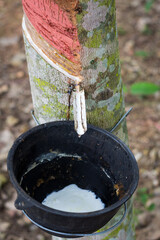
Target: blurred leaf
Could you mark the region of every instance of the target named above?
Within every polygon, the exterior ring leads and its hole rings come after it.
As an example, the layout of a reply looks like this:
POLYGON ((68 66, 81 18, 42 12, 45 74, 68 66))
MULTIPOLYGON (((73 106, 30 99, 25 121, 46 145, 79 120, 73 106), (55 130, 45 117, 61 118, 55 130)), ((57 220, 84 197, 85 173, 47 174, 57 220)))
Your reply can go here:
POLYGON ((146 25, 142 32, 144 35, 152 35, 153 31, 152 30, 149 26, 146 25))
POLYGON ((149 198, 149 194, 145 193, 143 193, 142 195, 141 193, 140 199, 142 204, 145 206, 149 198))
POLYGON ((3 186, 4 185, 6 184, 8 180, 5 176, 6 175, 0 174, 0 190, 3 186))
POLYGON ((123 84, 123 92, 126 93, 128 92, 128 90, 126 86, 126 85, 123 84))
POLYGON ((118 33, 120 36, 124 36, 127 32, 126 31, 123 27, 119 26, 121 27, 118 27, 118 33))
POLYGON ((145 187, 143 188, 139 188, 137 191, 138 195, 144 193, 148 192, 147 191, 147 188, 145 187))
POLYGON ((148 12, 150 11, 155 1, 156 0, 147 0, 146 4, 145 5, 145 11, 148 12))
POLYGON ((145 207, 147 200, 148 202, 149 196, 149 194, 147 192, 147 188, 140 188, 139 190, 138 188, 137 195, 137 200, 143 204, 145 207))
POLYGON ((156 205, 153 203, 151 203, 148 207, 146 206, 147 202, 149 199, 150 198, 152 198, 152 194, 148 193, 148 189, 144 187, 145 188, 139 188, 137 191, 137 195, 136 200, 140 202, 143 206, 144 208, 145 206, 145 209, 149 211, 153 211, 155 209, 156 205))
POLYGON ((151 53, 143 50, 138 50, 140 51, 136 51, 135 54, 135 55, 139 57, 146 58, 150 57, 151 53))
POLYGON ((150 211, 153 211, 155 209, 156 205, 153 203, 147 208, 149 212, 150 211))
POLYGON ((141 82, 137 83, 134 83, 131 87, 131 94, 136 95, 140 95, 144 96, 153 94, 158 91, 160 90, 160 86, 157 85, 153 83, 147 82, 141 82))

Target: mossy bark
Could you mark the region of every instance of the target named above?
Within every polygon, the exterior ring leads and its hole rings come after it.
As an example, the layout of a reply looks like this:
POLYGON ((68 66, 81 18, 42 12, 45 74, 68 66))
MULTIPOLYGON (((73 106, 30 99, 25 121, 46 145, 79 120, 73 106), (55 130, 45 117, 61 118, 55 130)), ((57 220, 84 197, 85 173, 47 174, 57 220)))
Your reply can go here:
MULTIPOLYGON (((81 47, 80 56, 82 67, 81 75, 83 76, 87 111, 87 122, 108 130, 112 128, 118 121, 124 113, 124 97, 122 89, 122 83, 119 56, 119 54, 116 21, 115 0, 80 0, 78 6, 79 10, 76 15, 78 36, 81 47)), ((68 111, 70 111, 70 119, 73 119, 72 96, 70 100, 70 109, 68 108, 69 104, 69 96, 68 92, 70 85, 70 80, 62 73, 48 64, 33 48, 24 35, 24 37, 30 82, 35 114, 40 123, 56 120, 66 120, 68 115, 68 111)), ((87 240, 91 239, 106 240, 134 240, 134 232, 132 212, 132 201, 128 201, 128 213, 125 221, 118 228, 108 235, 103 235, 101 236, 82 238, 87 240)), ((126 124, 124 121, 114 133, 116 135, 128 144, 126 124)), ((102 229, 106 229, 109 225, 113 224, 120 218, 123 211, 123 206, 110 223, 102 229)))

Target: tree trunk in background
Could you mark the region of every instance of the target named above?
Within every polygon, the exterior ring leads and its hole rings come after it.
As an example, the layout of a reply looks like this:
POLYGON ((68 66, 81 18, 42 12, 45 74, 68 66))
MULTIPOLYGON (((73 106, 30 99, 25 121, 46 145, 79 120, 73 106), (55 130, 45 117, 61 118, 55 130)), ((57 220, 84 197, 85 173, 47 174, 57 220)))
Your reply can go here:
MULTIPOLYGON (((75 77, 82 77, 83 80, 82 87, 85 91, 87 115, 87 122, 99 127, 109 130, 115 125, 124 113, 124 98, 122 90, 122 84, 120 66, 116 23, 115 4, 115 0, 54 0, 41 0, 35 1, 27 0, 23 0, 23 5, 25 13, 25 24, 23 24, 24 38, 33 103, 36 116, 40 123, 57 120, 73 119, 72 94, 67 93, 74 84, 75 77), (63 42, 62 35, 66 36, 63 42), (47 23, 51 23, 50 24, 46 30, 47 23), (56 34, 52 30, 56 28, 56 34), (37 14, 37 18, 32 17, 37 14)), ((108 235, 104 236, 82 238, 87 240, 91 239, 128 240, 134 240, 134 230, 132 214, 132 201, 128 201, 128 213, 125 221, 118 228, 108 235)), ((127 143, 127 131, 125 121, 113 133, 127 143)), ((123 211, 123 206, 111 222, 108 226, 115 223, 120 217, 123 211)))

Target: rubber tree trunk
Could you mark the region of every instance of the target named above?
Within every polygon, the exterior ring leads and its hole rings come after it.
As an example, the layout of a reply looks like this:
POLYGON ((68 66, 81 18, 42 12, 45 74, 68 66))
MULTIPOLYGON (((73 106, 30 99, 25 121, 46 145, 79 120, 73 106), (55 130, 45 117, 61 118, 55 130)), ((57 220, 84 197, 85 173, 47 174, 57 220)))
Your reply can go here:
MULTIPOLYGON (((25 14, 25 24, 23 24, 24 38, 33 103, 36 116, 40 123, 56 120, 60 120, 73 119, 72 92, 75 78, 81 76, 83 80, 82 87, 85 91, 86 106, 87 112, 87 122, 108 130, 113 127, 124 113, 124 96, 123 96, 118 44, 115 7, 115 0, 60 0, 41 0, 35 1, 27 0, 23 0, 23 6, 25 14)), ((134 223, 132 215, 132 200, 128 202, 128 213, 126 219, 120 227, 105 236, 82 238, 87 240, 91 239, 128 240, 134 240, 134 223)), ((127 131, 125 122, 124 121, 114 133, 120 138, 127 143, 127 131)), ((121 216, 123 212, 123 207, 112 220, 110 224, 114 224, 121 216)), ((108 227, 108 224, 104 229, 108 227)))

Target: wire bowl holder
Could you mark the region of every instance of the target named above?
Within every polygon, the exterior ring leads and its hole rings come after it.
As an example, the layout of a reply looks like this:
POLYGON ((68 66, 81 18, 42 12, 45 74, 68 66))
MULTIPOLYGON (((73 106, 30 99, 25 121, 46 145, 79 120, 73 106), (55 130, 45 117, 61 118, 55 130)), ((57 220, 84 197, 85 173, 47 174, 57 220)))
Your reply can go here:
MULTIPOLYGON (((40 225, 35 222, 23 211, 23 212, 30 221, 38 227, 45 231, 46 231, 51 234, 54 235, 62 237, 64 237, 64 235, 69 238, 85 237, 92 237, 105 234, 108 234, 114 230, 121 225, 121 224, 124 220, 127 214, 127 204, 126 201, 123 205, 124 209, 122 217, 116 223, 110 227, 108 229, 104 230, 89 234, 71 234, 62 232, 54 231, 50 229, 46 228, 41 225, 40 225)), ((120 119, 115 125, 109 132, 114 132, 114 131, 123 121, 130 113, 132 111, 133 107, 131 107, 120 119)), ((31 114, 34 121, 35 121, 36 125, 40 125, 40 124, 36 117, 34 113, 34 110, 31 110, 31 114)))

